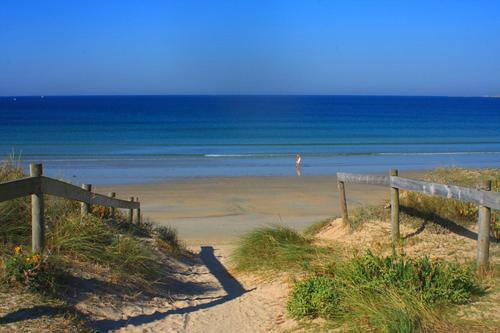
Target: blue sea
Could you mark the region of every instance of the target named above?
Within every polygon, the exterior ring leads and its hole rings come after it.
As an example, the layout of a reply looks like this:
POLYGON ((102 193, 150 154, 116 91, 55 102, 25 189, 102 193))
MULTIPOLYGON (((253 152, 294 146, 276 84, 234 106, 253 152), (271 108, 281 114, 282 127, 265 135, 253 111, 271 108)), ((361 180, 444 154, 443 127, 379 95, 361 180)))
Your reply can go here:
POLYGON ((13 154, 26 166, 31 162, 44 162, 45 174, 77 182, 88 182, 96 184, 145 183, 192 177, 223 176, 295 176, 294 156, 300 153, 303 161, 302 176, 333 175, 338 171, 373 173, 387 172, 391 167, 403 170, 419 170, 437 167, 500 167, 500 99, 489 98, 409 97, 337 96, 121 96, 37 97, 0 97, 0 154, 6 157, 13 154))

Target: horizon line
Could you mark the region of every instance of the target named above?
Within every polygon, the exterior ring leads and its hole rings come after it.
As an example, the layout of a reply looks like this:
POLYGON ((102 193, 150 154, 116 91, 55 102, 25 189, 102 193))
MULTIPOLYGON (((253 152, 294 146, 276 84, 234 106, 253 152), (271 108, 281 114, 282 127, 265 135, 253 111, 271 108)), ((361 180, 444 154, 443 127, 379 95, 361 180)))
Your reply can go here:
POLYGON ((294 96, 303 97, 420 97, 453 98, 500 98, 500 95, 420 95, 394 94, 338 94, 316 93, 309 94, 277 93, 243 93, 239 94, 225 93, 218 94, 214 93, 203 94, 193 93, 168 93, 166 94, 53 94, 45 95, 43 94, 0 95, 0 98, 15 98, 38 97, 42 98, 49 97, 253 97, 251 96, 260 97, 258 96, 267 97, 290 97, 294 96))

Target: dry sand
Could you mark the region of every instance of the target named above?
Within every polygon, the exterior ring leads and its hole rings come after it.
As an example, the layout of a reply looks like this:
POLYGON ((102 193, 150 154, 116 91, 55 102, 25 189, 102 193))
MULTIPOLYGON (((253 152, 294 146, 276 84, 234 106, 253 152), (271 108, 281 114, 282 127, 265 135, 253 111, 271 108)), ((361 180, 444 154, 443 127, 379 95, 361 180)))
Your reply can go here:
MULTIPOLYGON (((257 227, 273 224, 283 224, 300 230, 312 223, 330 217, 339 215, 338 193, 336 181, 336 177, 239 177, 235 178, 201 178, 154 184, 107 186, 96 187, 96 193, 116 192, 118 197, 125 198, 132 196, 140 197, 143 215, 159 224, 175 226, 178 230, 181 238, 191 245, 214 244, 226 244, 234 241, 242 234, 257 227)), ((350 207, 362 204, 377 204, 389 198, 388 189, 378 186, 347 184, 347 199, 350 207)))

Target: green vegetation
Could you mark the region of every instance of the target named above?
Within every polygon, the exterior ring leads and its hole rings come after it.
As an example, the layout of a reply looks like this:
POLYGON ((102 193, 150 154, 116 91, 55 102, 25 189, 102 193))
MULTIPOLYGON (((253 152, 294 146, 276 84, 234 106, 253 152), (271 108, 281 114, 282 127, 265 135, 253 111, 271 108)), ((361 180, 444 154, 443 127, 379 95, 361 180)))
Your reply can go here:
POLYGON ((296 280, 287 305, 289 313, 297 319, 303 319, 320 317, 326 319, 330 325, 353 331, 401 332, 427 331, 441 325, 448 327, 449 323, 442 317, 451 311, 453 305, 467 303, 475 296, 484 293, 479 282, 471 267, 427 258, 408 259, 403 256, 394 254, 386 257, 374 255, 370 252, 362 256, 344 257, 339 252, 315 245, 311 239, 283 226, 276 226, 256 230, 245 235, 242 239, 232 258, 236 269, 261 273, 272 272, 280 272, 291 273, 296 280))
POLYGON ((338 291, 337 281, 333 278, 325 276, 317 276, 315 277, 306 279, 295 284, 287 306, 289 313, 294 317, 300 319, 307 317, 315 318, 316 317, 321 317, 329 319, 333 319, 335 314, 338 310, 340 298, 341 296, 338 291))
POLYGON ((241 271, 262 271, 260 272, 281 270, 288 271, 299 271, 309 269, 318 259, 326 257, 331 254, 331 249, 322 248, 313 244, 313 239, 303 236, 292 229, 282 226, 274 226, 255 230, 243 236, 237 249, 233 252, 232 261, 236 268, 241 271))
POLYGON ((380 257, 368 253, 363 256, 352 258, 332 267, 328 273, 310 277, 297 283, 294 287, 288 303, 288 310, 295 318, 318 317, 335 320, 339 324, 349 323, 358 329, 369 328, 384 332, 409 332, 428 324, 429 319, 435 320, 430 314, 435 313, 438 305, 461 304, 469 301, 472 296, 481 292, 478 282, 472 270, 458 265, 422 258, 414 260, 398 256, 380 257))
POLYGON ((5 263, 5 268, 2 272, 2 279, 11 285, 25 287, 29 290, 35 291, 49 288, 50 292, 55 290, 56 280, 56 275, 55 273, 59 271, 48 256, 37 254, 29 254, 24 251, 21 246, 17 246, 14 251, 14 255, 8 257, 5 263))
MULTIPOLYGON (((29 197, 0 203, 0 278, 8 285, 24 286, 31 290, 54 291, 64 274, 83 265, 88 269, 104 269, 109 272, 111 278, 122 283, 138 283, 148 285, 153 281, 157 280, 161 272, 155 250, 147 239, 156 239, 160 249, 174 255, 180 255, 182 247, 178 239, 175 229, 168 229, 168 238, 162 239, 167 234, 164 227, 155 227, 150 221, 140 225, 131 224, 117 211, 116 217, 112 219, 108 208, 96 206, 88 216, 81 217, 79 203, 50 196, 45 196, 46 244, 45 255, 37 256, 28 255, 31 242, 30 205, 29 197), (163 242, 169 246, 162 246, 163 242)), ((12 161, 0 163, 0 182, 17 179, 24 176, 21 168, 12 161)))
MULTIPOLYGON (((369 252, 360 256, 347 254, 337 247, 327 249, 316 244, 313 237, 333 220, 326 219, 312 225, 304 231, 304 235, 282 226, 258 229, 243 236, 233 256, 233 262, 236 269, 255 272, 292 273, 293 287, 287 305, 290 316, 299 319, 310 319, 319 317, 325 319, 328 329, 339 328, 343 331, 410 332, 483 330, 493 326, 484 321, 459 319, 455 317, 459 305, 469 303, 497 284, 497 264, 493 265, 488 274, 476 275, 471 266, 443 260, 432 260, 426 257, 407 258, 402 254, 396 254, 394 250, 392 256, 380 256, 369 252)), ((449 199, 433 197, 413 192, 402 191, 401 197, 400 223, 437 233, 447 232, 473 225, 477 220, 477 206, 449 199)), ((500 170, 438 169, 422 175, 426 181, 472 187, 477 187, 484 178, 493 180, 492 191, 498 191, 500 186, 500 170)), ((390 221, 390 208, 386 205, 370 207, 361 207, 350 210, 348 225, 353 233, 367 221, 390 221)), ((493 212, 492 223, 492 235, 499 236, 499 212, 493 212)), ((312 327, 318 329, 316 321, 312 327)))

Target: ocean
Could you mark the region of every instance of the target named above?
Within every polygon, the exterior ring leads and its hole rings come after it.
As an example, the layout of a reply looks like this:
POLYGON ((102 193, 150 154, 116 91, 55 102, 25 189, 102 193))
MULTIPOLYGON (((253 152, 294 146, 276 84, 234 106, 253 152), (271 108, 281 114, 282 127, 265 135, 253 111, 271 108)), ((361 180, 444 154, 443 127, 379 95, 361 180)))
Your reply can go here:
POLYGON ((0 154, 5 157, 13 155, 26 166, 31 162, 43 162, 46 175, 78 182, 98 184, 147 183, 192 177, 233 176, 295 176, 295 154, 301 154, 303 163, 302 176, 333 175, 338 172, 386 173, 392 168, 409 171, 443 167, 500 167, 500 99, 492 98, 336 96, 105 96, 65 97, 0 97, 0 154))

